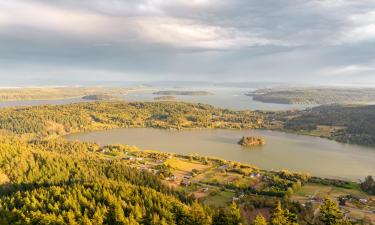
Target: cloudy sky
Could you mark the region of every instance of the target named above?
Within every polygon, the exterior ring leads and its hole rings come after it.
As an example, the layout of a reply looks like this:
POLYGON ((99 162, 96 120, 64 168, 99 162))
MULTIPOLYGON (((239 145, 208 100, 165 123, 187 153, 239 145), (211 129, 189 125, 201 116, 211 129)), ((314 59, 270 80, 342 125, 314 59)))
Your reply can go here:
POLYGON ((0 0, 0 80, 0 87, 10 83, 48 80, 58 83, 62 81, 79 82, 83 80, 143 81, 160 80, 209 81, 274 81, 319 84, 375 84, 375 0, 79 0, 0 0))

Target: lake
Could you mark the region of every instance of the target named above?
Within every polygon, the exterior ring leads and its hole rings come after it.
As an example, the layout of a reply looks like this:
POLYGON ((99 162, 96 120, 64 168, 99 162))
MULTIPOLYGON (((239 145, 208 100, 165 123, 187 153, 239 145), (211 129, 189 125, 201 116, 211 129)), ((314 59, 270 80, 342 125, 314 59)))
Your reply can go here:
POLYGON ((261 130, 226 130, 222 129, 202 130, 188 130, 184 131, 166 130, 147 128, 131 128, 129 129, 117 129, 85 133, 73 134, 65 137, 69 140, 76 140, 96 142, 101 145, 114 144, 122 144, 135 145, 141 149, 154 150, 184 154, 198 154, 204 156, 212 156, 254 165, 264 169, 286 169, 297 172, 307 172, 313 175, 332 178, 337 178, 354 180, 363 179, 366 175, 375 174, 375 148, 344 144, 316 137, 298 135, 281 132, 261 130), (263 146, 247 148, 236 144, 242 136, 261 136, 265 138, 267 143, 263 146))

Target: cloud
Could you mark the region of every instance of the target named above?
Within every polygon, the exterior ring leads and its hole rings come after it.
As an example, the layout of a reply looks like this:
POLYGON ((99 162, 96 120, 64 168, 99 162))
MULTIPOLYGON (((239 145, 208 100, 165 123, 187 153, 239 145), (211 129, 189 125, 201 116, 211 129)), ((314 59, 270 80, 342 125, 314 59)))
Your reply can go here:
MULTIPOLYGON (((0 66, 7 66, 7 73, 22 74, 33 73, 31 64, 36 64, 39 72, 44 68, 52 74, 51 67, 76 76, 82 71, 107 71, 109 75, 118 77, 125 73, 124 79, 143 78, 188 79, 192 77, 201 77, 208 80, 219 79, 255 80, 259 79, 310 82, 308 76, 315 76, 313 80, 322 80, 327 78, 326 74, 356 74, 371 73, 375 51, 372 47, 375 41, 375 2, 371 0, 287 0, 283 1, 275 0, 258 1, 254 0, 134 0, 27 0, 0 0, 0 66)), ((343 76, 331 76, 338 80, 343 76)))
POLYGON ((347 43, 359 42, 368 41, 375 41, 375 10, 371 11, 369 11, 365 13, 355 14, 348 16, 347 20, 345 22, 346 25, 339 34, 339 35, 338 39, 336 43, 340 44, 347 43))
MULTIPOLYGON (((268 39, 264 37, 260 34, 239 30, 233 27, 224 27, 211 25, 198 21, 157 15, 149 16, 112 16, 74 9, 59 8, 55 6, 42 3, 25 2, 16 0, 11 3, 3 2, 1 5, 0 30, 15 26, 22 26, 29 27, 41 30, 58 32, 66 36, 73 35, 82 37, 91 40, 102 40, 105 42, 125 43, 129 41, 136 41, 154 44, 164 44, 179 48, 226 49, 247 46, 270 45, 286 45, 284 41, 268 39)), ((148 1, 148 2, 134 6, 139 12, 161 12, 160 5, 168 5, 159 1, 148 1)), ((191 7, 197 6, 206 5, 208 1, 200 0, 183 3, 191 7)))
POLYGON ((22 26, 31 27, 48 31, 69 32, 69 33, 80 34, 84 33, 89 34, 93 34, 98 31, 97 26, 104 26, 107 22, 102 16, 95 14, 86 12, 66 10, 43 4, 16 0, 12 1, 0 1, 0 30, 14 26, 22 26))
POLYGON ((375 72, 375 67, 373 67, 365 65, 348 65, 350 66, 346 66, 329 68, 324 69, 321 73, 325 75, 332 76, 340 76, 355 75, 370 72, 375 72))
POLYGON ((288 45, 280 40, 273 40, 265 38, 255 33, 241 31, 235 28, 215 26, 210 25, 200 24, 190 20, 186 20, 161 17, 152 18, 148 17, 146 18, 138 18, 133 24, 136 28, 137 34, 141 39, 141 41, 152 43, 159 43, 172 45, 175 47, 193 47, 207 49, 229 49, 253 46, 276 45, 288 45))

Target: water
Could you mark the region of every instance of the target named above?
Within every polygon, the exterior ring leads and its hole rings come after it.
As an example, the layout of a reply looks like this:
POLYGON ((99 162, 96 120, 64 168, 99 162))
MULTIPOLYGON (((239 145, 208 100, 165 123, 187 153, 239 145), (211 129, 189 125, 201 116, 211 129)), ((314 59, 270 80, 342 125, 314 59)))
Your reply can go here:
MULTIPOLYGON (((247 96, 244 94, 255 89, 243 88, 215 87, 205 87, 194 89, 191 88, 187 89, 177 89, 169 88, 164 90, 201 90, 208 91, 215 94, 214 95, 200 96, 185 96, 179 95, 175 96, 178 101, 183 101, 197 103, 203 103, 212 105, 218 107, 222 108, 226 108, 234 110, 243 110, 247 109, 256 110, 285 110, 300 109, 304 109, 312 106, 310 105, 282 104, 264 103, 256 101, 255 102, 251 96, 247 96)), ((128 101, 154 101, 154 98, 160 96, 152 94, 155 91, 146 91, 142 92, 131 92, 124 96, 124 99, 128 101)))
POLYGON ((75 103, 83 102, 87 102, 90 100, 85 100, 81 98, 70 98, 68 99, 64 99, 44 100, 26 100, 10 101, 0 102, 0 108, 13 107, 27 106, 46 105, 46 104, 53 105, 61 105, 75 103))
POLYGON ((198 154, 204 156, 211 156, 252 164, 264 169, 286 169, 296 172, 307 172, 313 175, 332 178, 336 178, 354 180, 362 179, 367 175, 375 175, 375 148, 344 144, 316 137, 297 135, 274 131, 254 130, 200 130, 178 131, 164 130, 149 128, 135 128, 133 129, 118 129, 87 133, 73 134, 65 137, 70 140, 93 141, 101 145, 112 144, 125 144, 138 146, 141 149, 154 150, 184 154, 198 154), (261 147, 245 148, 237 144, 238 140, 243 136, 250 136, 252 135, 265 137, 267 144, 261 147))
MULTIPOLYGON (((217 107, 226 108, 234 110, 242 110, 246 109, 257 110, 280 110, 303 109, 307 108, 307 105, 280 104, 264 103, 255 101, 249 96, 243 95, 253 89, 217 87, 203 87, 195 89, 213 92, 215 95, 201 96, 176 96, 177 101, 184 101, 188 102, 209 104, 217 107)), ((0 102, 0 108, 9 107, 42 105, 46 104, 57 105, 81 102, 86 102, 89 100, 84 100, 80 98, 72 98, 70 99, 48 100, 26 100, 18 101, 0 102)), ((154 98, 160 96, 151 94, 156 91, 149 91, 134 91, 122 96, 122 99, 126 101, 154 101, 154 98)), ((164 90, 195 90, 194 88, 184 89, 178 89, 168 88, 164 90)))

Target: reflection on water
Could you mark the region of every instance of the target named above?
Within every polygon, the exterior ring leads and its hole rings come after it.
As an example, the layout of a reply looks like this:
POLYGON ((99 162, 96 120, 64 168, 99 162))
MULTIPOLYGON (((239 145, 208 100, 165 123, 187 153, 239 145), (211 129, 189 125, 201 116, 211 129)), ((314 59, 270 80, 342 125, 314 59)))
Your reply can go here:
POLYGON ((179 131, 163 130, 148 128, 141 128, 137 129, 117 129, 105 131, 77 134, 66 136, 70 140, 94 141, 102 145, 109 144, 124 144, 135 145, 142 149, 147 149, 178 153, 183 154, 195 154, 218 157, 229 160, 233 160, 245 163, 249 163, 265 169, 281 169, 285 168, 294 171, 308 172, 317 176, 336 178, 350 179, 354 180, 362 178, 367 175, 375 174, 375 149, 360 146, 343 144, 328 140, 315 137, 295 135, 281 132, 254 130, 201 130, 179 131), (267 144, 261 147, 245 148, 237 144, 238 140, 242 137, 248 135, 262 136, 266 138, 267 144))

